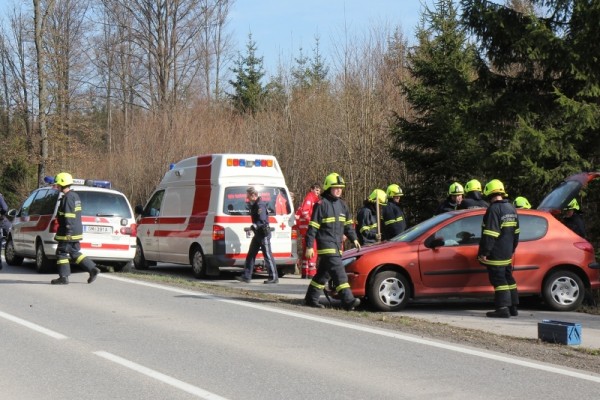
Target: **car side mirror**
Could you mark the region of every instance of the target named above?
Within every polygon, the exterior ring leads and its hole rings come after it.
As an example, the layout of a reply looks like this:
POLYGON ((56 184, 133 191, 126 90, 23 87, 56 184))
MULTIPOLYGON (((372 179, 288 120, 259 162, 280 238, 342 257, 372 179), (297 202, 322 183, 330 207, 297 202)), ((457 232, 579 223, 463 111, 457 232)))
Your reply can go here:
POLYGON ((444 239, 442 238, 437 237, 433 236, 430 236, 427 240, 426 238, 425 245, 426 247, 434 249, 438 247, 443 247, 445 243, 444 239))
POLYGON ((7 212, 7 216, 11 218, 14 218, 16 216, 17 212, 17 210, 15 209, 11 209, 7 212))

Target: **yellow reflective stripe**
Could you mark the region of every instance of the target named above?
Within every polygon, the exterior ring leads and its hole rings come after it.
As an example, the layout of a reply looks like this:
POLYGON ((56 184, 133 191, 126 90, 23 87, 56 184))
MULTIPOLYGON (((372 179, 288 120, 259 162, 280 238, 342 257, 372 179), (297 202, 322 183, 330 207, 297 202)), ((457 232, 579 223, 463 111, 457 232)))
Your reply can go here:
POLYGON ((339 218, 339 221, 342 222, 346 222, 346 217, 345 215, 341 215, 339 218))
POLYGON ((385 226, 392 224, 396 222, 396 219, 394 219, 390 220, 384 221, 384 225, 387 225, 385 226))
POLYGON ((515 231, 515 234, 519 234, 520 233, 520 229, 518 227, 515 231))
POLYGON ((517 288, 517 284, 515 283, 516 284, 512 284, 508 285, 509 290, 516 290, 517 288))
POLYGON ((329 217, 327 218, 323 218, 321 221, 321 223, 332 223, 336 221, 335 217, 329 217))
POLYGON ((483 235, 487 235, 496 238, 500 236, 500 233, 498 232, 493 231, 489 230, 483 230, 483 235))
POLYGON ((320 224, 315 221, 310 221, 308 225, 313 227, 317 229, 321 228, 320 227, 320 224))
POLYGON ((68 264, 69 262, 69 260, 65 258, 60 258, 62 259, 57 259, 56 263, 58 264, 56 265, 64 264, 68 264))
POLYGON ((80 206, 75 206, 74 211, 81 211, 82 209, 83 208, 79 205, 80 206))
POLYGON ((495 266, 505 266, 511 263, 512 260, 511 259, 505 260, 491 260, 487 259, 485 263, 486 265, 495 266))
POLYGON ((321 290, 325 288, 325 285, 319 284, 320 283, 313 281, 315 280, 311 280, 310 285, 311 286, 315 287, 317 289, 321 290))
POLYGON ((344 226, 352 225, 353 223, 353 221, 351 220, 347 221, 344 223, 344 226))
POLYGON ((84 259, 86 258, 86 256, 82 254, 76 259, 75 263, 78 264, 84 259))
POLYGON ((495 291, 505 291, 510 290, 509 285, 503 285, 495 287, 495 291))
POLYGON ((319 249, 317 250, 317 254, 322 254, 320 255, 329 254, 335 254, 337 251, 337 249, 335 249, 329 248, 331 249, 319 249))
POLYGON ((501 224, 501 228, 510 227, 516 227, 517 225, 516 221, 508 221, 510 222, 505 222, 501 224))
POLYGON ((360 230, 361 234, 362 232, 377 228, 377 224, 371 224, 373 225, 363 226, 360 230))
POLYGON ((343 283, 341 284, 335 288, 336 292, 339 292, 344 289, 349 289, 350 287, 349 283, 343 283))
POLYGON ((74 213, 66 213, 63 215, 67 218, 76 218, 76 214, 74 213))

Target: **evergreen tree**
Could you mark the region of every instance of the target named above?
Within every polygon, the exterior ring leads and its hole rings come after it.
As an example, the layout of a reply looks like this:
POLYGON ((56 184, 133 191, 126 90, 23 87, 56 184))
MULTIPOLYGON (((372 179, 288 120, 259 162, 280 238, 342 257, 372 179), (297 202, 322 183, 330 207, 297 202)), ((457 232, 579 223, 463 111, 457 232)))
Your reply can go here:
POLYGON ((408 54, 409 69, 414 80, 403 83, 402 89, 414 111, 413 115, 396 115, 396 124, 391 127, 395 142, 392 153, 400 162, 404 163, 408 174, 416 183, 414 187, 407 188, 406 204, 416 214, 412 217, 418 221, 432 215, 438 202, 446 195, 449 186, 455 179, 464 184, 468 179, 479 177, 479 161, 482 157, 476 135, 471 128, 469 110, 472 102, 477 101, 470 90, 476 75, 475 65, 476 55, 474 47, 469 44, 465 33, 461 28, 456 8, 451 0, 438 0, 434 9, 425 8, 417 34, 418 45, 408 54))
POLYGON ((481 0, 462 0, 465 21, 476 36, 481 46, 479 90, 488 94, 492 101, 478 106, 474 113, 481 122, 482 143, 489 155, 487 169, 492 170, 495 165, 510 168, 510 174, 506 174, 509 188, 526 196, 535 204, 554 185, 571 173, 586 169, 600 160, 600 68, 597 60, 600 53, 600 2, 580 0, 545 0, 513 1, 504 6, 481 0))
POLYGON ((262 108, 267 94, 266 88, 262 86, 261 81, 265 74, 263 66, 263 57, 257 57, 256 52, 257 49, 256 44, 252 39, 251 32, 248 37, 248 42, 246 47, 247 53, 245 57, 239 54, 238 59, 235 65, 231 70, 235 76, 235 80, 228 81, 232 86, 234 90, 234 94, 228 94, 235 108, 242 113, 250 113, 254 114, 262 108))

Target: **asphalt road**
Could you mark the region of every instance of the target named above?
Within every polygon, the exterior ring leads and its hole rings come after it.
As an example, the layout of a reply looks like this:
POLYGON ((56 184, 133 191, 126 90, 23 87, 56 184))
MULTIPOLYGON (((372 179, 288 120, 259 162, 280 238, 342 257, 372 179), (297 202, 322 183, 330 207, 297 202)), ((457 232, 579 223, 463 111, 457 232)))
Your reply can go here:
MULTIPOLYGON (((595 397, 600 386, 600 376, 519 358, 316 315, 309 312, 297 312, 271 306, 266 302, 217 296, 124 278, 116 274, 101 274, 93 285, 86 284, 87 273, 75 272, 69 286, 53 286, 48 283, 55 275, 38 275, 30 267, 5 267, 0 273, 0 350, 0 384, 3 399, 192 399, 299 399, 314 398, 337 399, 477 399, 595 397)), ((244 286, 249 290, 277 292, 288 288, 296 290, 293 296, 301 296, 308 281, 286 276, 279 285, 262 285, 262 279, 244 286)), ((215 284, 242 286, 235 280, 218 280, 215 284)))

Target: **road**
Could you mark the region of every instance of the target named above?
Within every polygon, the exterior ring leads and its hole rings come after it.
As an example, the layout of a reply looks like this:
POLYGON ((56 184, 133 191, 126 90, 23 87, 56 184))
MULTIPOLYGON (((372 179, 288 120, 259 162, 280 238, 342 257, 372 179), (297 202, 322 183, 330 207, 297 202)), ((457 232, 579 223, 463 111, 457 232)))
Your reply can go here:
POLYGON ((38 275, 29 267, 8 267, 0 272, 0 330, 1 334, 0 383, 3 399, 193 399, 299 399, 314 398, 337 399, 433 399, 477 399, 595 397, 600 387, 600 376, 583 372, 395 332, 300 311, 279 308, 272 303, 214 296, 199 292, 122 278, 117 274, 101 274, 93 285, 86 284, 87 274, 76 271, 67 287, 48 284, 53 275, 38 275))

